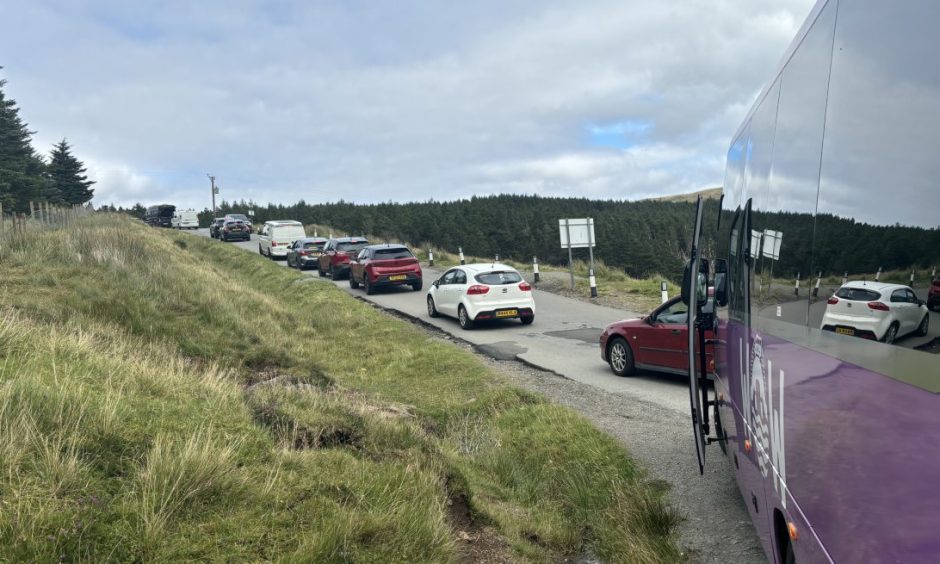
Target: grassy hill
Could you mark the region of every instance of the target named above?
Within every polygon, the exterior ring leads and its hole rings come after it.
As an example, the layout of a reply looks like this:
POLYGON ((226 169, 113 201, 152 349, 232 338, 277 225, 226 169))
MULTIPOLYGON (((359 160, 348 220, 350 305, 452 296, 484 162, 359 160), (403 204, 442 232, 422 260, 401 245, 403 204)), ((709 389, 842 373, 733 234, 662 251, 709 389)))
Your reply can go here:
POLYGON ((429 340, 419 329, 384 315, 334 287, 207 238, 148 228, 123 216, 103 215, 6 243, 0 257, 0 561, 275 560, 393 562, 472 561, 482 556, 513 561, 541 561, 586 553, 614 562, 663 562, 679 558, 673 539, 676 518, 621 447, 573 412, 515 388, 468 353, 446 343, 429 340))
POLYGON ((650 200, 655 201, 678 202, 694 203, 700 195, 705 200, 719 200, 721 197, 723 189, 722 187, 716 187, 714 188, 709 188, 685 194, 652 198, 650 200))

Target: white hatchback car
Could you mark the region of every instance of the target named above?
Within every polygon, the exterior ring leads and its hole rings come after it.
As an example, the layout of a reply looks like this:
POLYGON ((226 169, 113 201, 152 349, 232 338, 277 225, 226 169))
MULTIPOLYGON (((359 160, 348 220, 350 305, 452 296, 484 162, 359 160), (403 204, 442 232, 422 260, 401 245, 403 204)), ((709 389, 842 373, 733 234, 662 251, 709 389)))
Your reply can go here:
POLYGON ((441 314, 457 318, 462 329, 471 329, 475 322, 485 320, 518 318, 525 326, 534 322, 535 306, 531 287, 514 268, 494 262, 493 264, 470 264, 451 268, 432 284, 427 296, 427 309, 430 317, 437 317, 441 314))
POLYGON ((915 331, 920 336, 927 335, 929 328, 929 313, 924 301, 917 298, 912 289, 904 285, 862 281, 853 281, 842 286, 828 300, 826 310, 821 323, 821 329, 847 335, 892 343, 899 337, 915 331))

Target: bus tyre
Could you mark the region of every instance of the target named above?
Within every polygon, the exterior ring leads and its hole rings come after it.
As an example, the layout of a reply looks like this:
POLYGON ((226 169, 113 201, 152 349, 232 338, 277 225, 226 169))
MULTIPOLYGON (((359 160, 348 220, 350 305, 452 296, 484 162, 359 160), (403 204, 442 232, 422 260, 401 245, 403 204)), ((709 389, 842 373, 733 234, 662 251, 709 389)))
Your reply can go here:
POLYGON ((893 344, 897 338, 898 332, 898 325, 896 321, 890 325, 883 338, 883 342, 887 344, 893 344))
POLYGON ((926 336, 929 331, 929 313, 924 315, 924 317, 918 328, 917 333, 920 336, 926 336))
POLYGON ((628 343, 622 337, 615 337, 609 346, 607 356, 609 365, 614 374, 621 377, 630 376, 634 374, 635 368, 633 353, 628 343))

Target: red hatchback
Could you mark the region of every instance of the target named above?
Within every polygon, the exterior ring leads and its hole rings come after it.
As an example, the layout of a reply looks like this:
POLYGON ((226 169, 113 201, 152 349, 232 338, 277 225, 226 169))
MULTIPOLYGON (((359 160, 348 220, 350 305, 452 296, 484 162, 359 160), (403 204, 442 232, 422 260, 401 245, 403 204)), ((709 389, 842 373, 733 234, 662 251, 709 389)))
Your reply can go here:
POLYGON ((350 262, 364 248, 370 243, 367 239, 359 237, 344 237, 330 239, 324 246, 318 259, 317 266, 319 277, 328 275, 335 280, 339 279, 348 275, 350 262))
POLYGON ((385 286, 404 285, 410 285, 414 291, 421 291, 423 284, 422 271, 418 260, 406 246, 392 244, 366 246, 361 250, 357 257, 350 262, 350 272, 349 279, 350 287, 356 289, 361 283, 368 294, 373 294, 376 288, 385 286))
POLYGON ((940 311, 940 277, 933 280, 929 290, 928 289, 927 307, 932 310, 940 311))
MULTIPOLYGON (((671 373, 679 375, 688 375, 688 332, 687 327, 688 309, 678 296, 663 304, 646 317, 620 321, 607 326, 600 336, 601 357, 609 364, 612 371, 619 376, 631 376, 639 369, 671 373)), ((709 344, 706 348, 709 372, 712 371, 713 346, 709 344)), ((705 333, 707 339, 714 338, 714 334, 710 331, 705 333)))

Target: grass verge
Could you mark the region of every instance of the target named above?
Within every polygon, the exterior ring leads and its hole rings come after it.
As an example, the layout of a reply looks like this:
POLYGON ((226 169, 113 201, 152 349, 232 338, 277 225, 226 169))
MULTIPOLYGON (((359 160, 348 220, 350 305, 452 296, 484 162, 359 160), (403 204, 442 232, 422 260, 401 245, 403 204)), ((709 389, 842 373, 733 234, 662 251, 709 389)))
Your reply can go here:
POLYGON ((611 562, 668 562, 679 558, 673 537, 677 519, 618 444, 570 411, 512 387, 468 353, 429 339, 418 329, 379 313, 335 288, 211 239, 149 228, 120 216, 88 217, 68 228, 35 233, 7 244, 0 264, 0 560, 261 560, 443 562, 473 560, 475 546, 465 540, 489 530, 509 560, 538 561, 589 552, 611 562))

